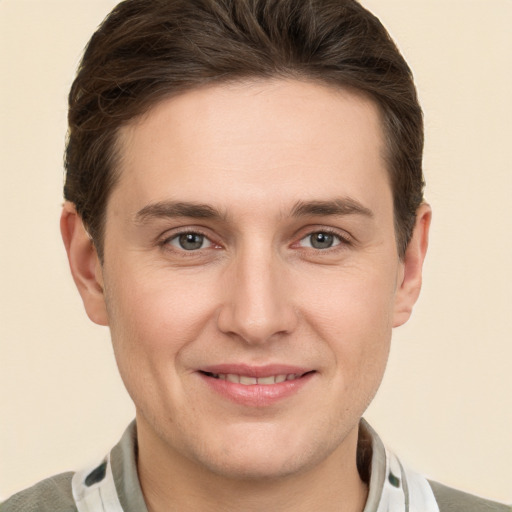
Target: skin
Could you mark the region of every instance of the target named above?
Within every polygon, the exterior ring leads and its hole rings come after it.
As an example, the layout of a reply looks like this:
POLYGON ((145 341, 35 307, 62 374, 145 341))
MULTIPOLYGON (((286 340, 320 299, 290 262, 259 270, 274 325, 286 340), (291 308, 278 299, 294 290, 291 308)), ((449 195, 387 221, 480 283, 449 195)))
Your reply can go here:
POLYGON ((61 226, 71 269, 89 317, 96 323, 109 326, 120 374, 136 406, 139 448, 138 472, 149 510, 302 511, 311 510, 362 511, 368 488, 360 479, 355 465, 358 422, 380 386, 388 355, 392 328, 406 322, 419 293, 431 211, 427 205, 420 206, 413 236, 403 260, 398 257, 393 221, 392 194, 384 161, 383 136, 377 106, 365 96, 308 82, 276 80, 209 86, 164 101, 120 131, 121 176, 108 202, 105 230, 105 258, 102 266, 72 204, 64 205, 61 226), (311 371, 306 382, 294 393, 275 402, 236 403, 213 390, 198 369, 225 363, 259 367, 275 363, 297 366, 311 371), (184 250, 179 237, 184 233, 197 233, 198 249, 184 250), (314 245, 320 232, 327 246, 314 245))

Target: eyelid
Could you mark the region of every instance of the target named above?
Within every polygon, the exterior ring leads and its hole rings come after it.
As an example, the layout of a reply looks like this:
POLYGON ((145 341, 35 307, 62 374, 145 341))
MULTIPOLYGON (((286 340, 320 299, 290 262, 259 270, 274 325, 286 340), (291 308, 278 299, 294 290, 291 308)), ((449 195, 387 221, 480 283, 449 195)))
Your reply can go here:
MULTIPOLYGON (((353 236, 344 230, 322 225, 314 225, 301 228, 293 238, 294 242, 292 242, 291 247, 319 252, 328 252, 354 245, 357 241, 353 236), (306 247, 299 245, 301 241, 316 233, 324 233, 334 236, 340 242, 330 247, 325 249, 318 249, 311 247, 306 247)), ((197 234, 206 238, 210 243, 208 247, 202 248, 191 252, 173 245, 171 250, 182 253, 188 253, 189 255, 213 248, 217 249, 225 246, 220 240, 218 236, 213 236, 210 230, 199 226, 184 226, 170 229, 161 234, 155 241, 155 244, 163 248, 170 246, 170 241, 175 239, 182 235, 191 234, 197 234)))
POLYGON ((334 234, 326 232, 316 232, 309 234, 299 240, 300 247, 305 247, 309 249, 325 251, 336 247, 344 243, 342 239, 338 236, 334 234), (313 247, 311 238, 315 235, 319 234, 320 233, 333 237, 333 242, 330 246, 323 248, 313 247))
POLYGON ((200 233, 181 233, 171 237, 167 239, 166 244, 170 245, 180 251, 183 250, 189 252, 196 252, 205 249, 209 248, 213 246, 213 242, 209 238, 204 235, 200 233), (180 238, 184 235, 188 234, 197 235, 202 238, 202 246, 199 248, 192 250, 193 249, 188 250, 180 246, 180 238), (206 246, 203 245, 206 243, 206 246))
POLYGON ((172 248, 178 252, 189 253, 198 252, 203 250, 221 246, 220 242, 203 228, 194 226, 187 227, 181 227, 168 230, 158 237, 155 244, 164 248, 170 245, 171 241, 178 238, 183 235, 190 234, 196 234, 202 236, 209 241, 210 245, 204 248, 198 249, 195 251, 189 251, 180 248, 173 245, 172 248))
MULTIPOLYGON (((294 245, 299 243, 306 238, 316 233, 323 233, 331 235, 335 237, 339 240, 339 243, 327 249, 320 249, 325 252, 330 249, 335 250, 339 245, 346 246, 353 245, 356 241, 354 237, 345 231, 340 229, 324 226, 318 225, 316 226, 309 226, 300 230, 300 232, 295 239, 299 240, 292 245, 294 245)), ((317 249, 313 248, 315 250, 321 250, 317 249)))

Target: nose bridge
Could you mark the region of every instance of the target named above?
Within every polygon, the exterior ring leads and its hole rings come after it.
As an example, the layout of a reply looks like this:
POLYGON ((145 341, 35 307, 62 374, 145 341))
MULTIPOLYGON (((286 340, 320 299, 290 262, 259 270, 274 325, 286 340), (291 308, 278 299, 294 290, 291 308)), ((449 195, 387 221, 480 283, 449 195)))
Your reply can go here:
POLYGON ((222 331, 238 335, 248 343, 252 344, 265 343, 275 335, 290 332, 295 326, 296 318, 290 298, 286 292, 286 274, 283 262, 270 243, 266 243, 262 240, 253 240, 240 248, 226 277, 226 298, 219 315, 219 327, 222 331))

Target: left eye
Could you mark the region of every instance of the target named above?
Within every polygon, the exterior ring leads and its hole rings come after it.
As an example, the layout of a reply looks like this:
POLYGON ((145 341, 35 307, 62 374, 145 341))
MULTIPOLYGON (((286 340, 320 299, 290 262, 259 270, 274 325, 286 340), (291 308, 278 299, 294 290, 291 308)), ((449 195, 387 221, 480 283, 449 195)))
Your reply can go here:
POLYGON ((300 245, 304 247, 310 247, 316 249, 327 249, 340 244, 341 242, 340 237, 331 233, 325 232, 316 232, 310 234, 305 237, 300 241, 300 245))
POLYGON ((169 240, 169 244, 180 249, 188 251, 192 251, 207 248, 212 246, 212 244, 208 238, 202 234, 196 233, 183 233, 169 240))

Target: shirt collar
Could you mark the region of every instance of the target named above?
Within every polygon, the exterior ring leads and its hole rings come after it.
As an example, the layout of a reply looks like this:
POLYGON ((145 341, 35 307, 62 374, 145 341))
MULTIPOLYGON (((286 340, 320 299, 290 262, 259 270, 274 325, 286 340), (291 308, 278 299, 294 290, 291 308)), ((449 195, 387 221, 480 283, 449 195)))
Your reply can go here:
MULTIPOLYGON (((380 438, 370 425, 362 418, 359 428, 357 463, 361 477, 369 486, 368 498, 363 512, 381 512, 389 510, 409 510, 410 494, 408 487, 419 482, 425 488, 426 480, 412 473, 406 472, 397 458, 386 450, 380 438)), ((138 451, 136 425, 134 420, 126 430, 120 441, 112 450, 109 458, 111 465, 113 477, 120 503, 124 512, 148 512, 143 496, 137 472, 137 455, 138 451)), ((414 494, 420 497, 424 506, 421 510, 438 511, 437 505, 433 504, 428 490, 423 489, 428 495, 425 502, 418 492, 414 494)), ((413 495, 412 502, 416 499, 413 495)))

